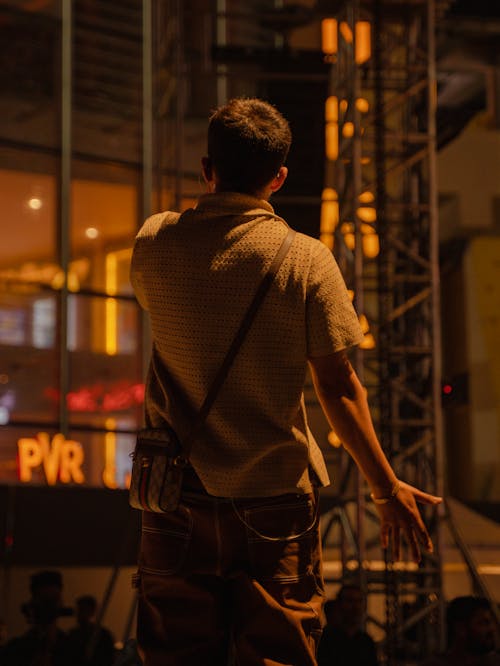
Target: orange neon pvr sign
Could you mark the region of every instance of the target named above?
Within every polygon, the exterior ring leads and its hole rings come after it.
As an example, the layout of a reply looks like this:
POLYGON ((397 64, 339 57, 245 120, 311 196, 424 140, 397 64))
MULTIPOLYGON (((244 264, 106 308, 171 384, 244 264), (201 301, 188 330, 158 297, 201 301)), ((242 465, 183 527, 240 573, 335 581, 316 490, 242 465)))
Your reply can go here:
POLYGON ((49 434, 41 432, 35 438, 22 438, 18 440, 18 475, 21 482, 31 482, 34 468, 42 467, 48 485, 54 486, 58 481, 62 483, 73 483, 81 484, 85 482, 85 478, 82 468, 84 460, 84 452, 82 446, 78 441, 68 440, 61 434, 55 434, 50 441, 49 434))

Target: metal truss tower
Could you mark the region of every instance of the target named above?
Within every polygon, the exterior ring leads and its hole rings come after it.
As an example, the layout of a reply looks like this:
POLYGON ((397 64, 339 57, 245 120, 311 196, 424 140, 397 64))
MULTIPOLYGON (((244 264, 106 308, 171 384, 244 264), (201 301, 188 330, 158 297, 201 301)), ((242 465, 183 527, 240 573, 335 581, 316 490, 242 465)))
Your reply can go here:
MULTIPOLYGON (((323 20, 323 52, 331 65, 329 95, 326 104, 326 164, 320 237, 333 248, 354 295, 356 307, 367 333, 365 348, 357 350, 355 360, 358 372, 367 387, 380 440, 399 477, 431 493, 442 494, 441 366, 435 116, 436 112, 435 24, 449 3, 436 0, 341 0, 326 6, 335 8, 323 20)), ((375 528, 376 514, 368 499, 366 487, 349 461, 341 462, 338 503, 323 518, 324 547, 327 554, 340 547, 343 579, 354 577, 367 592, 369 614, 382 632, 386 665, 411 665, 440 648, 443 605, 437 512, 422 510, 435 545, 435 553, 424 557, 418 566, 406 561, 396 565, 379 550, 375 528)))

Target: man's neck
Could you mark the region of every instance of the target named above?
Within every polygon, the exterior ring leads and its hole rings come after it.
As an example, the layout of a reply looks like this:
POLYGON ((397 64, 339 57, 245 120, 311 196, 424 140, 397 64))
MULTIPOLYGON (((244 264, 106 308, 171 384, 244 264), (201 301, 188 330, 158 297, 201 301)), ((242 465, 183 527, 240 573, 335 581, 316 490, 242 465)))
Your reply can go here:
POLYGON ((228 190, 223 188, 219 188, 216 184, 215 190, 212 192, 216 194, 227 192, 234 192, 243 196, 248 196, 267 201, 269 200, 271 193, 266 191, 265 189, 257 192, 235 192, 235 190, 228 190))

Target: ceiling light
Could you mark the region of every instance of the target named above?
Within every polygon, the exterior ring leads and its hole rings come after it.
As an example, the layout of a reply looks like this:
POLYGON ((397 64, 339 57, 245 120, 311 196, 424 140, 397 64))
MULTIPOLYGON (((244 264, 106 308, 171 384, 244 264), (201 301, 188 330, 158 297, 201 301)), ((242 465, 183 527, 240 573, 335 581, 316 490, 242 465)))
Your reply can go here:
POLYGON ((85 234, 87 238, 91 239, 95 239, 99 236, 99 232, 96 228, 92 227, 90 227, 85 230, 85 234))
POLYGON ((28 200, 28 206, 33 210, 40 210, 43 204, 42 200, 38 197, 33 197, 28 200))

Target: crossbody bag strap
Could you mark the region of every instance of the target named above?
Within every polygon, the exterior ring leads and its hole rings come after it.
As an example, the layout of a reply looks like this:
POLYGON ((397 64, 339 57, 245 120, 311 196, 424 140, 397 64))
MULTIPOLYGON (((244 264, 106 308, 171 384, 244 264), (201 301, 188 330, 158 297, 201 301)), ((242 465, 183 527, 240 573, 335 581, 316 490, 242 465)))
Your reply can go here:
POLYGON ((244 316, 225 357, 215 377, 197 414, 195 422, 191 431, 182 443, 182 457, 188 461, 192 445, 198 435, 207 417, 221 387, 225 380, 237 354, 249 330, 257 312, 275 277, 293 241, 296 232, 289 228, 288 232, 272 262, 262 280, 244 316))

